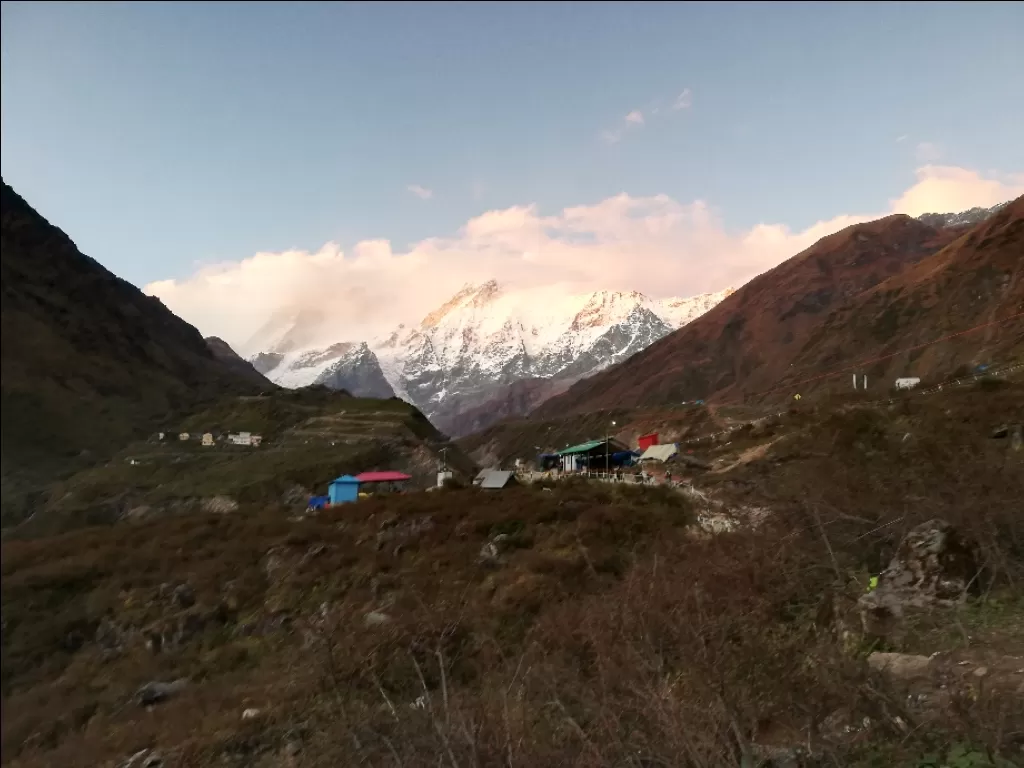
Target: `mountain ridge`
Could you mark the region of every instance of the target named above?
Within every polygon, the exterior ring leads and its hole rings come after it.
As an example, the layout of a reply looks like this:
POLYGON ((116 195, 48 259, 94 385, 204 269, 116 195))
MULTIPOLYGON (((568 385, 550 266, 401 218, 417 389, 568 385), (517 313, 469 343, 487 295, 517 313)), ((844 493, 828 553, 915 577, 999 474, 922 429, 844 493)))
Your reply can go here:
MULTIPOLYGON (((742 287, 702 318, 662 339, 624 363, 574 385, 565 393, 543 402, 532 414, 538 418, 618 407, 655 406, 695 400, 742 399, 781 389, 788 398, 787 386, 800 380, 802 392, 833 383, 805 381, 847 362, 898 351, 903 344, 922 343, 1006 313, 1008 307, 1024 305, 1024 281, 1020 274, 1020 254, 1024 252, 1024 198, 1017 198, 971 227, 936 227, 902 214, 852 226, 825 238, 742 287)), ((877 387, 897 375, 932 375, 971 363, 975 356, 1020 355, 1024 349, 1024 331, 1016 336, 1006 329, 991 333, 981 352, 971 353, 971 342, 949 341, 941 349, 896 356, 862 370, 877 387)))
POLYGON ((278 388, 242 361, 223 343, 210 345, 195 328, 176 316, 157 299, 146 295, 79 251, 68 235, 45 219, 4 181, 0 196, 2 244, 2 280, 3 518, 5 523, 30 513, 38 486, 108 454, 150 428, 159 417, 226 393, 253 394, 278 388))

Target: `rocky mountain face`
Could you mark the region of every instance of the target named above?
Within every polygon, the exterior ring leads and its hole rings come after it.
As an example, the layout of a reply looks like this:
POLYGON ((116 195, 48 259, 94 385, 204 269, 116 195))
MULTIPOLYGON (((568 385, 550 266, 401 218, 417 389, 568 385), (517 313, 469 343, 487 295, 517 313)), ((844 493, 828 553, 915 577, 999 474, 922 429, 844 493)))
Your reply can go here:
POLYGON ((540 418, 612 408, 664 405, 699 399, 733 402, 746 399, 789 398, 793 393, 833 386, 849 392, 849 366, 868 376, 877 392, 885 392, 896 376, 950 376, 960 367, 1017 359, 1024 353, 1024 319, 1019 316, 1024 300, 1024 197, 1006 204, 972 227, 936 227, 899 214, 841 230, 751 281, 699 319, 620 364, 578 383, 565 393, 544 401, 535 412, 540 418))
POLYGON ((917 217, 918 221, 937 228, 950 227, 969 227, 983 222, 1005 207, 1009 203, 1003 203, 989 208, 976 207, 957 213, 927 213, 917 217))
POLYGON ((531 407, 572 382, 623 361, 712 308, 731 290, 684 299, 653 300, 637 292, 602 291, 582 296, 544 296, 504 291, 494 280, 482 285, 468 285, 415 326, 401 325, 385 336, 365 342, 342 342, 323 348, 298 347, 294 341, 305 333, 293 322, 274 347, 251 358, 253 365, 278 384, 291 388, 314 383, 345 389, 358 396, 399 396, 417 406, 443 431, 459 435, 499 417, 521 414, 520 407, 531 407), (510 390, 517 383, 527 381, 540 382, 510 390))
POLYGON ((2 271, 2 431, 3 517, 5 524, 30 513, 40 486, 100 458, 154 427, 155 420, 223 394, 254 394, 276 388, 221 343, 207 343, 196 329, 173 314, 157 299, 149 297, 80 252, 66 234, 49 223, 4 182, 2 186, 2 271))

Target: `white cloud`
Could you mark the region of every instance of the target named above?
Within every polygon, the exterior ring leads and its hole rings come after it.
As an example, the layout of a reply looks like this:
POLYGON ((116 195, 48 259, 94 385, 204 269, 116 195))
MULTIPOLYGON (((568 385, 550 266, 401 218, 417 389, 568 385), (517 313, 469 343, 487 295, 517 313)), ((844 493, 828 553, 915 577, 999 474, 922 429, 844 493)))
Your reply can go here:
POLYGON ((406 187, 407 191, 422 200, 430 200, 433 196, 433 192, 431 189, 415 184, 411 184, 406 187))
MULTIPOLYGON (((659 116, 663 111, 662 106, 655 102, 642 109, 635 109, 628 112, 618 125, 613 128, 602 131, 600 137, 606 144, 615 144, 622 140, 628 130, 645 126, 648 116, 653 117, 659 116)), ((672 112, 688 108, 692 105, 692 91, 687 88, 682 91, 669 108, 672 112)))
POLYGON ((905 141, 908 137, 908 135, 904 134, 902 134, 895 139, 896 143, 901 143, 905 141))
POLYGON ((692 106, 692 90, 686 87, 676 98, 672 106, 672 110, 675 111, 686 109, 692 106))
POLYGON ((986 178, 977 172, 957 167, 928 165, 916 170, 917 182, 899 197, 890 201, 890 211, 915 216, 932 212, 958 212, 974 207, 990 207, 1024 194, 1024 173, 995 175, 986 178))
POLYGON ((399 322, 417 321, 467 282, 493 279, 517 289, 556 288, 573 293, 607 288, 642 291, 653 297, 685 296, 739 285, 841 228, 897 211, 914 215, 931 211, 960 211, 976 205, 988 206, 1024 194, 1024 174, 995 177, 956 167, 928 166, 918 169, 915 183, 878 211, 834 216, 796 232, 782 224, 760 224, 743 233, 728 233, 718 212, 701 200, 683 204, 663 195, 637 199, 625 194, 545 215, 534 204, 489 211, 471 219, 452 236, 425 239, 398 253, 387 240, 363 240, 347 252, 332 242, 313 252, 260 253, 239 262, 204 266, 187 280, 154 282, 144 288, 206 334, 222 336, 245 355, 258 351, 259 344, 249 343, 253 333, 273 316, 289 316, 301 311, 323 314, 325 320, 316 343, 364 338, 393 328, 399 322))

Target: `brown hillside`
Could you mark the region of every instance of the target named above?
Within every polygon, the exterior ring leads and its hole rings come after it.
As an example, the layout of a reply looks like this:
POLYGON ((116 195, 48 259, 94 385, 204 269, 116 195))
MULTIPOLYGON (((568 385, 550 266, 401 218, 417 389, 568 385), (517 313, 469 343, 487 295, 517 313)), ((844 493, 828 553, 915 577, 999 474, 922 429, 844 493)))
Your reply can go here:
POLYGON ((883 358, 858 369, 884 384, 902 375, 925 377, 954 374, 957 368, 1018 360, 1024 351, 1024 226, 1024 198, 1019 198, 985 222, 979 224, 938 253, 879 284, 831 314, 814 333, 794 362, 795 373, 785 378, 787 382, 804 377, 806 371, 823 372, 860 360, 883 358))
MULTIPOLYGON (((1024 248, 1020 236, 1021 201, 1017 201, 990 220, 967 231, 938 230, 901 214, 854 226, 829 236, 743 287, 701 318, 612 369, 577 384, 565 394, 543 403, 535 412, 542 417, 614 407, 652 406, 696 399, 738 401, 799 382, 804 390, 836 380, 806 381, 858 361, 896 351, 904 342, 919 343, 970 326, 978 318, 991 318, 1020 295, 1021 281, 1014 274, 1024 248), (939 293, 968 274, 975 275, 959 291, 937 299, 939 293), (885 308, 898 295, 902 309, 885 308), (968 290, 977 290, 973 299, 967 301, 968 290)), ((921 355, 912 375, 932 376, 973 360, 965 345, 954 344, 944 354, 921 355)), ((1006 354, 1016 346, 1011 340, 994 342, 993 350, 1006 354)), ((993 329, 990 339, 1007 339, 1008 329, 993 329)), ((896 365, 863 372, 888 376, 896 365)))
POLYGON ((253 372, 243 376, 213 353, 197 330, 170 312, 159 300, 147 296, 80 252, 68 236, 37 213, 9 185, 2 184, 2 303, 3 519, 5 524, 30 512, 40 486, 118 450, 127 440, 151 430, 155 421, 223 395, 253 393, 276 388, 253 372))
POLYGON ((2 763, 13 768, 132 766, 255 768, 362 766, 558 768, 780 765, 859 767, 1020 765, 1024 747, 1021 657, 1024 652, 1024 523, 1012 500, 1024 494, 1024 452, 990 435, 1022 399, 1020 383, 992 381, 880 407, 804 403, 766 431, 743 439, 770 441, 753 459, 694 480, 698 494, 622 484, 567 482, 489 491, 472 488, 376 497, 294 520, 279 512, 166 515, 42 538, 0 541, 2 763), (977 595, 915 614, 903 633, 875 639, 861 633, 856 603, 911 530, 938 519, 978 547, 977 595), (902 653, 935 666, 913 691, 871 668, 875 650, 902 653), (965 746, 1006 760, 938 761, 965 746), (178 683, 158 701, 153 683, 178 683), (713 526, 715 517, 738 521, 733 531, 713 526), (814 750, 808 760, 787 759, 797 748, 814 750))

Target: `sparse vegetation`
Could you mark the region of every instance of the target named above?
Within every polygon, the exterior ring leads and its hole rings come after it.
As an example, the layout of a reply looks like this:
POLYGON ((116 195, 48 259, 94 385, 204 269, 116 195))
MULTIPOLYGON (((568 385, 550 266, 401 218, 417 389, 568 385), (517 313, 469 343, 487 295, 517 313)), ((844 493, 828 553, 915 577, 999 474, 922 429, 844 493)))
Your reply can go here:
MULTIPOLYGON (((402 469, 411 473, 422 486, 434 483, 437 450, 448 443, 415 408, 400 400, 359 399, 319 387, 254 396, 227 397, 165 427, 166 437, 162 442, 153 435, 127 446, 109 461, 89 467, 52 486, 37 502, 33 517, 7 534, 21 537, 60 532, 76 526, 106 524, 134 516, 188 512, 211 506, 238 506, 246 512, 301 509, 307 496, 341 474, 380 468, 402 469), (228 432, 243 429, 264 435, 260 447, 236 446, 222 441, 203 447, 198 440, 178 441, 177 433, 228 432)), ((473 465, 456 447, 448 447, 448 464, 465 476, 473 472, 473 465)))
POLYGON ((757 526, 708 536, 695 522, 704 503, 668 489, 579 482, 513 488, 498 492, 456 488, 365 501, 293 522, 277 514, 186 515, 3 544, 3 754, 10 765, 97 765, 154 747, 176 765, 272 765, 290 755, 297 765, 758 765, 777 752, 807 765, 901 766, 1016 764, 1024 746, 1024 704, 994 687, 979 686, 926 717, 913 708, 899 684, 868 668, 864 656, 878 645, 849 645, 850 607, 911 527, 934 516, 948 520, 978 542, 984 557, 981 595, 959 608, 923 616, 892 650, 924 654, 975 654, 1021 655, 1024 645, 1017 586, 1024 575, 1024 531, 1014 501, 1024 495, 1024 458, 989 433, 1021 399, 1018 383, 994 391, 978 388, 901 401, 888 410, 856 403, 804 406, 719 451, 776 439, 764 457, 699 479, 700 487, 735 511, 761 504, 771 511, 757 526), (148 713, 130 701, 139 685, 187 677, 188 688, 148 713), (195 595, 188 608, 172 597, 179 583, 195 595))

